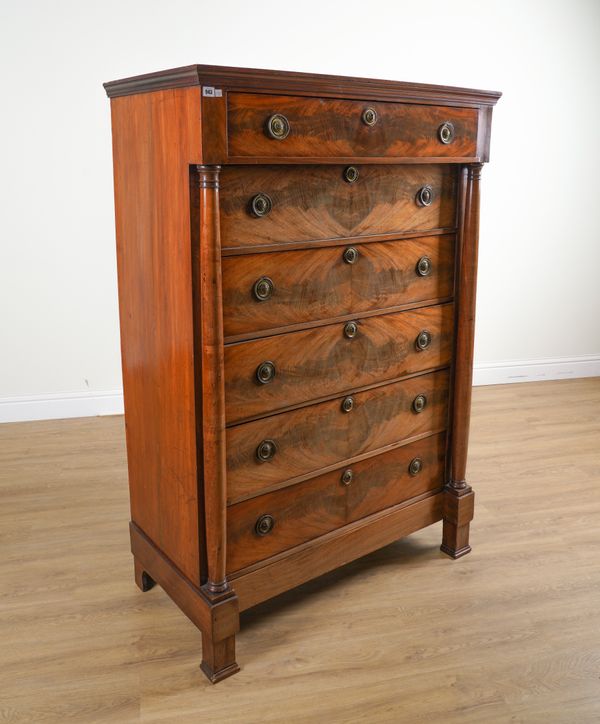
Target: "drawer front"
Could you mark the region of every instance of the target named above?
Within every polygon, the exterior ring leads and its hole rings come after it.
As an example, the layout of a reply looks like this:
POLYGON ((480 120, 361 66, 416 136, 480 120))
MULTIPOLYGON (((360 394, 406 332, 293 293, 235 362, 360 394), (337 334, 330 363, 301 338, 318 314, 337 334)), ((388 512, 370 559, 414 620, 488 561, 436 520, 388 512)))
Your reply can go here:
POLYGON ((230 506, 227 513, 227 572, 236 571, 371 514, 428 492, 440 489, 444 483, 445 434, 438 434, 295 485, 230 506))
POLYGON ((276 158, 305 157, 315 158, 350 157, 387 157, 402 158, 415 157, 472 158, 476 156, 478 115, 477 109, 380 102, 237 93, 229 93, 228 98, 228 150, 230 156, 247 157, 276 158))
POLYGON ((223 299, 225 335, 240 335, 285 326, 429 300, 433 301, 452 296, 454 267, 454 235, 441 235, 432 237, 354 245, 357 254, 353 256, 348 250, 351 245, 308 250, 245 255, 223 258, 223 299))
POLYGON ((446 304, 420 309, 376 316, 225 346, 225 389, 226 415, 228 422, 243 420, 296 404, 418 372, 450 364, 453 327, 453 304, 446 304))
POLYGON ((428 374, 361 392, 352 395, 352 409, 347 413, 343 408, 343 397, 232 427, 227 429, 227 468, 228 502, 234 502, 280 486, 286 482, 372 451, 381 449, 413 437, 446 430, 448 395, 449 373, 445 370, 428 374), (423 409, 415 401, 421 396, 425 397, 423 409))
POLYGON ((454 229, 456 220, 457 169, 448 165, 382 166, 364 165, 350 166, 306 166, 224 167, 221 172, 220 215, 222 249, 226 250, 294 242, 302 242, 439 229, 454 229), (349 168, 357 169, 359 177, 351 184, 345 179, 349 168), (431 197, 422 194, 421 189, 431 188, 431 197))

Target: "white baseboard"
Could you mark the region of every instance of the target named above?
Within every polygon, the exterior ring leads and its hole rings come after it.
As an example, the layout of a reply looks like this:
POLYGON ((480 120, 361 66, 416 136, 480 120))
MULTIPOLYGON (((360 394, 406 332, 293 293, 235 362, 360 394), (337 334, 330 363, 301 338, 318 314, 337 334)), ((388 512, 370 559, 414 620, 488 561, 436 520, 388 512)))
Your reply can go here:
MULTIPOLYGON (((7 398, 0 398, 0 423, 37 420, 56 419, 123 414, 123 393, 119 390, 100 392, 61 393, 7 398)), ((475 363, 473 385, 487 385, 534 381, 600 376, 600 355, 590 355, 582 357, 475 363)))
POLYGON ((474 363, 473 385, 489 385, 551 380, 600 376, 600 355, 587 355, 578 357, 566 358, 553 358, 526 360, 503 361, 484 363, 474 363))
POLYGON ((92 392, 62 393, 4 398, 0 398, 0 423, 37 420, 56 419, 123 414, 123 394, 119 389, 114 391, 92 392))

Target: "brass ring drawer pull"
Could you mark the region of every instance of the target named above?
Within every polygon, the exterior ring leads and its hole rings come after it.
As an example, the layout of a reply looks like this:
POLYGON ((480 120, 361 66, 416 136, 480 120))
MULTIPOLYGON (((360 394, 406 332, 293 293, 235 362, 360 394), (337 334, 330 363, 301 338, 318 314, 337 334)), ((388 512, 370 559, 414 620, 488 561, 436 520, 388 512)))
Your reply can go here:
POLYGON ((377 111, 374 109, 369 107, 364 110, 362 114, 361 118, 364 124, 370 127, 374 126, 377 123, 378 117, 377 111))
POLYGON ((433 188, 429 185, 425 185, 417 191, 416 200, 417 204, 421 206, 426 207, 431 205, 433 201, 433 188))
POLYGON ((414 399, 412 404, 412 408, 415 413, 421 413, 425 408, 427 404, 427 397, 423 394, 418 394, 414 399))
POLYGON ((268 118, 266 126, 267 135, 271 138, 277 140, 283 140, 290 134, 290 125, 288 120, 283 114, 274 114, 268 118))
POLYGON ((261 302, 270 299, 274 290, 274 284, 271 278, 267 277, 262 277, 257 280, 253 286, 253 294, 257 301, 261 302))
POLYGON ((416 457, 410 461, 408 468, 409 473, 411 476, 415 476, 419 474, 423 467, 423 462, 421 458, 416 457))
POLYGON ((344 470, 341 476, 341 481, 343 485, 348 486, 352 483, 353 477, 353 472, 351 469, 348 469, 344 470))
POLYGON ((432 271, 432 262, 430 258, 426 256, 422 256, 418 261, 416 267, 416 272, 419 276, 424 277, 429 276, 432 271))
POLYGON ((415 342, 415 346, 418 351, 423 351, 429 347, 432 341, 432 337, 431 333, 427 330, 422 330, 416 338, 415 342))
POLYGON ((359 170, 354 166, 348 166, 344 171, 344 177, 345 181, 351 184, 355 183, 358 179, 359 175, 359 170))
POLYGON ((271 460, 275 455, 277 451, 277 447, 275 441, 269 439, 265 439, 258 445, 256 451, 256 456, 259 462, 265 462, 271 460))
POLYGON ((454 126, 451 122, 445 122, 439 126, 438 131, 438 137, 441 143, 446 145, 451 143, 454 139, 455 135, 455 131, 454 126))
POLYGON ((270 533, 273 529, 275 522, 273 517, 269 514, 265 514, 260 516, 256 522, 255 527, 255 532, 260 536, 265 536, 270 533))
POLYGON ((265 361, 258 366, 256 370, 256 377, 257 381, 261 384, 267 384, 271 382, 274 378, 276 374, 276 369, 274 364, 270 361, 265 361))
POLYGON ((358 330, 358 326, 356 322, 352 321, 345 324, 344 330, 344 334, 346 338, 351 339, 355 338, 357 334, 358 330))
POLYGON ((344 250, 343 254, 343 258, 345 262, 351 265, 354 264, 358 260, 359 254, 358 250, 354 247, 349 247, 344 250))
POLYGON ((251 199, 250 208, 253 215, 259 218, 266 216, 272 211, 272 200, 266 193, 258 193, 251 199))
POLYGON ((343 399, 342 403, 341 408, 344 413, 348 413, 352 411, 354 407, 354 400, 352 396, 349 396, 343 399))

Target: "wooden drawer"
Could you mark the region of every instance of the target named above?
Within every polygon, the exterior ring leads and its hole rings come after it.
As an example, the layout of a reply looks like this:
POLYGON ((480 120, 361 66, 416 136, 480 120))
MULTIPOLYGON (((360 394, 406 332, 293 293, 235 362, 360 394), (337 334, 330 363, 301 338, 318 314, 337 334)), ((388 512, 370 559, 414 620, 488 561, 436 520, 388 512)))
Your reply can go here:
POLYGON ((246 255, 222 259, 223 286, 224 330, 226 336, 240 335, 317 320, 373 311, 418 302, 439 300, 453 296, 454 235, 441 235, 428 237, 357 245, 353 247, 358 253, 353 264, 345 261, 350 245, 308 250, 246 255))
POLYGON ((445 433, 432 436, 289 487, 230 506, 227 512, 227 572, 233 572, 343 526, 378 511, 443 487, 444 479, 445 433), (265 530, 271 525, 269 532, 263 535, 256 532, 261 523, 265 530))
POLYGON ((456 218, 457 172, 454 166, 442 165, 378 166, 357 164, 358 178, 352 184, 344 179, 348 166, 317 166, 224 167, 221 173, 220 204, 221 240, 223 250, 324 240, 455 228, 456 218), (258 195, 268 197, 265 215, 257 216, 252 205, 258 195), (430 186, 432 195, 430 205, 423 205, 418 197, 420 190, 430 186))
POLYGON ((453 328, 453 304, 446 304, 421 309, 380 315, 225 346, 225 392, 227 421, 233 422, 254 417, 293 405, 430 369, 446 366, 450 363, 453 328), (418 349, 416 341, 421 332, 428 332, 430 341, 425 349, 418 349), (261 371, 274 374, 268 382, 260 384, 261 371))
POLYGON ((227 473, 228 499, 230 503, 279 487, 289 481, 298 479, 342 462, 414 437, 444 430, 447 424, 447 409, 449 373, 445 370, 416 377, 353 394, 353 408, 349 413, 342 410, 343 397, 232 427, 227 429, 227 473), (271 441, 275 452, 268 460, 260 462, 258 451, 264 441, 271 441), (425 396, 425 408, 416 413, 413 403, 419 395, 425 396))
POLYGON ((228 93, 228 151, 230 157, 289 158, 377 157, 404 158, 420 157, 447 158, 472 158, 476 156, 478 115, 477 109, 412 104, 240 93, 228 93), (451 142, 443 143, 443 124, 452 124, 451 142), (375 112, 376 120, 372 126, 366 122, 371 119, 364 113, 369 110, 375 112), (273 116, 278 116, 274 129, 270 122, 273 116))

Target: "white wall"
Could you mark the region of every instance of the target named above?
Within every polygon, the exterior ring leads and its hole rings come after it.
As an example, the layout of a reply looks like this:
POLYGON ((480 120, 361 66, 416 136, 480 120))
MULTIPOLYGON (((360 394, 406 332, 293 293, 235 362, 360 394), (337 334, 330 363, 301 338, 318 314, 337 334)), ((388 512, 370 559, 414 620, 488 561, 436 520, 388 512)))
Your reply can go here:
POLYGON ((0 11, 1 135, 3 141, 1 177, 0 359, 0 416, 13 419, 105 413, 120 410, 120 377, 109 115, 109 104, 101 85, 103 81, 197 62, 365 76, 496 89, 505 92, 494 113, 491 164, 484 169, 479 296, 476 354, 479 382, 495 381, 513 376, 600 374, 600 241, 596 179, 599 167, 600 85, 600 3, 593 0, 408 1, 346 0, 290 3, 228 0, 105 0, 101 2, 4 0, 0 11))

